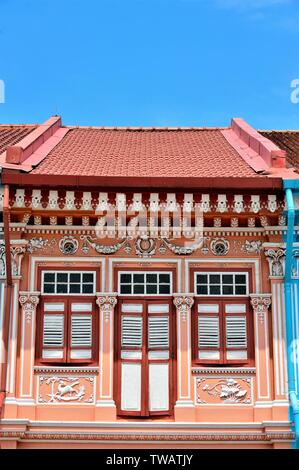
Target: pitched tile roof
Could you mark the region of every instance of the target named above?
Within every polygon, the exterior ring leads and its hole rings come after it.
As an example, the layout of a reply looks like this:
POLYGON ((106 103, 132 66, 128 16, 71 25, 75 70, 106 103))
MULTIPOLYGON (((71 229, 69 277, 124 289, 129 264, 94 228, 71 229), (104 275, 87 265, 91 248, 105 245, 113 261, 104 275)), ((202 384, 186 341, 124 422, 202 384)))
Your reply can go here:
POLYGON ((224 137, 220 129, 190 128, 173 129, 157 128, 128 129, 118 128, 114 129, 100 128, 71 128, 61 141, 30 174, 99 176, 154 177, 260 177, 240 156, 224 137))
POLYGON ((4 152, 8 146, 14 145, 17 143, 37 127, 33 125, 0 125, 0 154, 4 152))
POLYGON ((273 142, 279 147, 283 150, 286 151, 287 161, 289 165, 299 169, 299 131, 283 130, 273 130, 271 131, 259 131, 261 135, 269 139, 273 142))

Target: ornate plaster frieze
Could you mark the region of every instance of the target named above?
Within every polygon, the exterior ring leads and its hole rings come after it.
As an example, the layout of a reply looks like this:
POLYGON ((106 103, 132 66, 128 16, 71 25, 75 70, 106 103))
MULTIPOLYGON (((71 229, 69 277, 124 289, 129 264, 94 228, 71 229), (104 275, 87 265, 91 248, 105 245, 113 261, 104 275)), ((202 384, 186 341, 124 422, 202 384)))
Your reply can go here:
POLYGON ((87 235, 81 235, 80 239, 82 239, 84 243, 83 244, 82 251, 85 253, 89 252, 88 251, 88 246, 93 248, 97 253, 106 255, 113 254, 120 250, 128 241, 129 238, 126 238, 112 245, 106 245, 100 244, 95 242, 96 238, 92 238, 91 236, 87 235))
POLYGON ((270 276, 277 277, 281 277, 284 275, 285 267, 285 259, 286 249, 284 248, 277 247, 273 247, 265 250, 265 255, 269 264, 269 270, 270 276))
POLYGON ((21 305, 25 318, 26 323, 30 323, 38 305, 39 301, 40 292, 25 292, 23 291, 19 293, 19 301, 21 305))
POLYGON ((78 250, 79 246, 79 244, 78 240, 71 235, 65 235, 59 242, 59 248, 62 253, 67 255, 71 255, 75 254, 78 250))
POLYGON ((104 321, 107 322, 111 319, 114 309, 117 303, 117 298, 118 294, 116 293, 96 293, 97 298, 96 302, 104 316, 104 321))
POLYGON ((96 378, 93 376, 85 376, 78 374, 80 375, 56 375, 52 376, 46 375, 47 376, 40 375, 37 377, 38 381, 38 385, 37 404, 43 404, 95 404, 95 382, 96 378))
POLYGON ((196 377, 196 388, 197 392, 196 399, 196 404, 201 405, 217 406, 222 405, 234 405, 239 404, 248 405, 252 405, 253 398, 252 387, 252 378, 228 377, 196 377))
POLYGON ((271 299, 272 295, 270 294, 250 294, 251 304, 253 308, 254 312, 257 316, 259 321, 264 324, 265 317, 271 304, 271 299))
POLYGON ((252 240, 250 241, 246 240, 244 244, 243 246, 242 244, 241 250, 246 253, 251 254, 255 253, 256 254, 260 254, 262 249, 262 246, 263 242, 259 240, 252 240))
POLYGON ((56 245, 56 241, 57 240, 53 239, 50 241, 41 237, 34 237, 30 239, 26 249, 30 253, 32 253, 39 250, 44 251, 45 251, 52 248, 56 245))
POLYGON ((203 244, 203 239, 201 236, 197 243, 191 244, 193 245, 185 246, 177 245, 171 242, 166 238, 161 238, 161 241, 166 245, 169 250, 178 255, 189 255, 193 254, 196 250, 201 248, 203 244))
POLYGON ((230 246, 229 241, 223 238, 217 238, 212 240, 210 246, 212 253, 216 256, 224 256, 228 254, 230 246))
POLYGON ((192 294, 174 294, 174 298, 173 301, 180 319, 181 321, 186 322, 187 318, 191 311, 191 309, 194 303, 194 295, 192 294))
POLYGON ((135 243, 136 249, 136 254, 140 257, 147 258, 153 256, 156 252, 156 240, 147 236, 143 236, 145 237, 138 237, 135 243))

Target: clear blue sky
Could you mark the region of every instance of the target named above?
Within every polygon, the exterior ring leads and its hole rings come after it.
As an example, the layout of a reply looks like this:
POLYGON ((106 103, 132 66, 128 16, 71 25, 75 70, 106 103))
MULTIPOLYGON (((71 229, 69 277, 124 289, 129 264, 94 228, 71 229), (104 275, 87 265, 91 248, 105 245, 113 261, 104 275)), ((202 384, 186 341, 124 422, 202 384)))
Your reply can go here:
POLYGON ((210 126, 227 125, 233 116, 242 117, 257 128, 299 128, 299 106, 290 102, 291 81, 299 77, 299 0, 0 0, 0 78, 6 82, 6 102, 0 105, 0 123, 22 123, 41 122, 54 114, 61 114, 65 124, 76 125, 210 126))

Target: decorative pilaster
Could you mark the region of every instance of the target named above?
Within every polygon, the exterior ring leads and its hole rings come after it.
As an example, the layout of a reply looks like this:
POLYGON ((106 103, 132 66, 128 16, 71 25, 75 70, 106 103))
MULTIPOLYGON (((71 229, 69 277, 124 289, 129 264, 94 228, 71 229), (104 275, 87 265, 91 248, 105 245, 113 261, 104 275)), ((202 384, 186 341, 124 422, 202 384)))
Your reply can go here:
POLYGON ((265 254, 269 263, 269 276, 271 285, 272 301, 272 319, 273 333, 272 337, 273 345, 273 357, 274 379, 274 399, 277 406, 287 406, 287 370, 286 363, 287 359, 286 354, 286 331, 285 307, 284 288, 285 256, 286 250, 283 244, 275 244, 264 244, 265 254))
POLYGON ((36 315, 36 311, 39 301, 40 292, 22 292, 19 293, 19 301, 22 309, 21 332, 20 364, 20 397, 33 399, 33 383, 34 353, 35 337, 36 315))
POLYGON ((115 411, 115 404, 113 398, 113 379, 114 353, 113 355, 114 347, 114 310, 117 303, 117 293, 97 293, 97 298, 96 302, 99 307, 100 319, 100 332, 99 355, 100 376, 99 379, 99 389, 97 392, 98 399, 96 404, 100 407, 114 407, 115 411))
POLYGON ((257 401, 270 401, 271 397, 271 391, 270 387, 271 379, 270 363, 269 344, 269 328, 268 311, 271 304, 271 294, 251 294, 250 296, 254 314, 254 326, 255 348, 256 369, 257 391, 257 401))
POLYGON ((194 301, 194 294, 175 294, 173 301, 177 311, 177 385, 178 389, 176 407, 187 407, 194 406, 191 394, 191 311, 194 301))

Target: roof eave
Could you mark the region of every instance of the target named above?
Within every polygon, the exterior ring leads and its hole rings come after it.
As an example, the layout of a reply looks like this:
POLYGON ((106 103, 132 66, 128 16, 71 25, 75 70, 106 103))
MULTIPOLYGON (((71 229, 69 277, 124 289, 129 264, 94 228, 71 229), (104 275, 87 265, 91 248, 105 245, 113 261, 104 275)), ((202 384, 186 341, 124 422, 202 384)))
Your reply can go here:
POLYGON ((255 190, 264 190, 279 190, 283 188, 282 179, 278 177, 179 177, 152 177, 108 176, 89 176, 67 175, 27 174, 17 172, 8 170, 3 170, 2 177, 3 184, 12 184, 20 186, 51 187, 70 187, 74 188, 91 187, 108 187, 113 188, 118 187, 130 189, 137 188, 145 188, 148 190, 152 188, 157 188, 198 189, 216 190, 214 189, 255 190))

